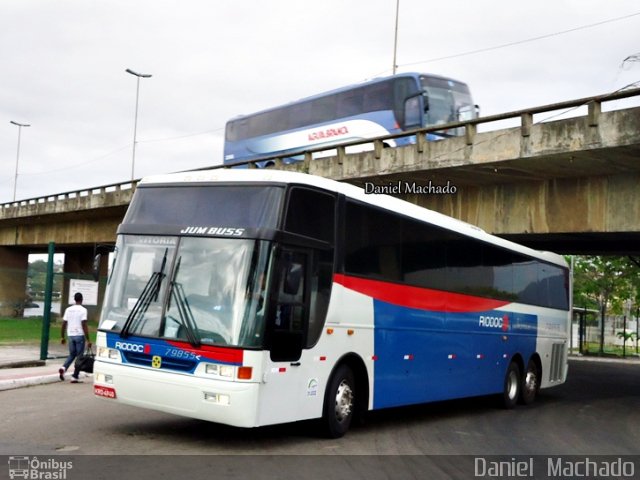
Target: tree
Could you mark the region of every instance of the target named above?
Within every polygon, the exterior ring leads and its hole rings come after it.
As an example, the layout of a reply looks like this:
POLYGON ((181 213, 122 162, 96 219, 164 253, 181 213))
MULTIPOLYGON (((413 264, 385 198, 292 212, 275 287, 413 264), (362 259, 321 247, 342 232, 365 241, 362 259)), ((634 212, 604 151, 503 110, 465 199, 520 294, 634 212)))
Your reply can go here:
POLYGON ((624 302, 630 299, 637 303, 640 298, 640 263, 631 257, 595 256, 575 256, 574 261, 574 305, 589 308, 597 308, 600 313, 601 323, 600 353, 604 352, 604 322, 607 311, 611 311, 622 314, 624 302))
POLYGON ((44 291, 45 287, 46 276, 47 268, 47 262, 42 260, 37 260, 37 261, 29 263, 28 272, 28 276, 30 283, 31 290, 35 292, 39 292, 44 291))

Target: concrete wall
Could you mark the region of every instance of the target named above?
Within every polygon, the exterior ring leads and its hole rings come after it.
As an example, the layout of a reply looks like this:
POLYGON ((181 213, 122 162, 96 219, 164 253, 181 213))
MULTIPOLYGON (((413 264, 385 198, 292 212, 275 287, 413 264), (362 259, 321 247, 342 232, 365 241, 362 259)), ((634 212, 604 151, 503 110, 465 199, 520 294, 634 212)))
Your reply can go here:
POLYGON ((404 195, 406 200, 476 225, 491 233, 497 234, 601 232, 634 232, 640 230, 640 173, 582 178, 568 178, 503 185, 460 186, 455 195, 404 195))

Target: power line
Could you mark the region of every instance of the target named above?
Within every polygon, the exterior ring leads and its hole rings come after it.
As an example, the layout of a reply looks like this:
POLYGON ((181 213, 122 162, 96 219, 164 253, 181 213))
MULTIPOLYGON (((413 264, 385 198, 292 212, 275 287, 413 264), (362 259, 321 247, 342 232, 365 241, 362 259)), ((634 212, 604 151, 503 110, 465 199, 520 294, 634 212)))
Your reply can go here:
POLYGON ((538 36, 489 47, 482 48, 450 55, 428 59, 420 61, 403 64, 398 66, 405 67, 426 63, 429 63, 487 52, 536 41, 562 35, 603 25, 631 18, 640 15, 640 12, 636 12, 631 14, 594 23, 580 26, 565 30, 538 36))
POLYGON ((126 149, 131 148, 128 144, 127 146, 123 146, 109 152, 93 159, 83 162, 52 170, 30 173, 21 173, 21 175, 26 176, 35 176, 44 174, 57 173, 63 171, 70 170, 97 162, 126 149))
MULTIPOLYGON (((57 173, 63 171, 70 170, 97 162, 117 153, 130 147, 128 144, 127 146, 123 146, 111 151, 96 158, 57 169, 30 173, 20 173, 24 176, 34 176, 53 173, 57 173)), ((197 136, 219 132, 224 130, 224 126, 211 130, 178 136, 144 140, 138 140, 138 143, 151 143, 176 140, 197 136)), ((5 181, 0 180, 0 184, 5 181)), ((8 177, 6 181, 9 181, 8 177)))
POLYGON ((216 133, 224 130, 224 127, 219 127, 214 129, 205 131, 187 134, 182 135, 178 136, 168 137, 154 139, 142 140, 138 140, 138 143, 152 143, 166 141, 177 140, 197 136, 216 133))

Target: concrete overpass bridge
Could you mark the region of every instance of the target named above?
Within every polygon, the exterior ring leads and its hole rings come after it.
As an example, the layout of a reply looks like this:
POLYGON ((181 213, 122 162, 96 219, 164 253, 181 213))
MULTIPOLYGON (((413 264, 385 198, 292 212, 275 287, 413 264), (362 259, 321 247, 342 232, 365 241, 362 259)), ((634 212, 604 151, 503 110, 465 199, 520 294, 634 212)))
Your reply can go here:
MULTIPOLYGON (((640 254, 640 107, 609 111, 602 108, 607 102, 640 95, 640 88, 612 94, 586 98, 439 126, 437 130, 465 126, 466 136, 426 143, 423 135, 417 135, 417 144, 399 148, 384 148, 396 135, 338 146, 332 157, 313 159, 322 149, 305 151, 305 162, 283 166, 282 156, 270 157, 276 168, 306 172, 360 185, 377 192, 391 192, 410 201, 479 226, 487 231, 537 248, 566 253, 591 253, 640 254), (538 122, 535 117, 586 105, 586 114, 567 119, 538 122), (478 133, 478 125, 518 118, 519 126, 478 133), (372 151, 346 155, 347 149, 364 143, 372 145, 372 151)), ((23 298, 28 254, 45 251, 48 242, 56 242, 56 251, 66 253, 65 273, 80 275, 90 273, 95 244, 114 244, 115 233, 135 190, 135 181, 99 187, 0 204, 0 315, 6 312, 16 299, 23 298)), ((427 133, 436 128, 413 130, 407 134, 427 133)))

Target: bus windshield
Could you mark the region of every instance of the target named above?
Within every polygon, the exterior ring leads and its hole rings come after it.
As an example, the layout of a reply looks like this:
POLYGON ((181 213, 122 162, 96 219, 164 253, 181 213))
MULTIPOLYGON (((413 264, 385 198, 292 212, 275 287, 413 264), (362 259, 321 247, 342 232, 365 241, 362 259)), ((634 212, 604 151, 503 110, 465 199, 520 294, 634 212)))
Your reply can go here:
MULTIPOLYGON (((444 124, 453 122, 469 120, 473 118, 475 114, 475 109, 469 89, 466 84, 443 78, 422 76, 421 83, 424 93, 428 100, 428 107, 424 119, 424 126, 444 124)), ((463 132, 452 132, 459 136, 463 132)))
POLYGON ((265 283, 270 256, 270 243, 262 240, 201 237, 162 237, 121 235, 118 242, 115 264, 110 283, 109 293, 104 303, 100 329, 117 332, 124 336, 132 335, 186 341, 195 345, 227 345, 247 347, 258 347, 262 345, 264 325, 265 283))

